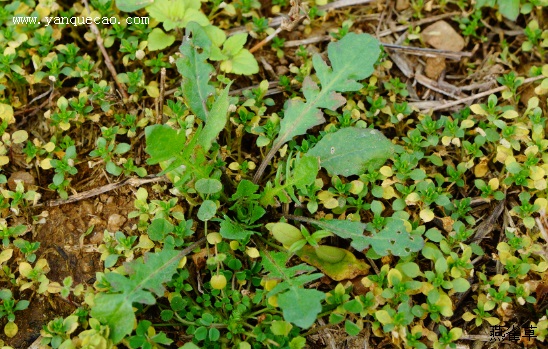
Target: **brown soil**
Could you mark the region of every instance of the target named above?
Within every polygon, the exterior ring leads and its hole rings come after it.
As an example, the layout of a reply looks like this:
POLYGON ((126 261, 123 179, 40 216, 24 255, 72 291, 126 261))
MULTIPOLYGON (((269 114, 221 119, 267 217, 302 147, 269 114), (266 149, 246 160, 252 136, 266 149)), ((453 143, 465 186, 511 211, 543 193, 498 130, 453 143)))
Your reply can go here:
MULTIPOLYGON (((32 226, 33 241, 39 241, 41 245, 37 255, 37 259, 44 258, 48 261, 51 271, 47 274, 49 281, 62 283, 63 279, 70 275, 73 279, 74 284, 92 285, 95 281, 95 272, 103 270, 100 254, 96 249, 101 243, 105 230, 113 231, 117 230, 129 232, 135 221, 126 219, 128 213, 133 210, 134 193, 127 187, 108 194, 102 194, 95 198, 57 207, 47 208, 48 215, 45 224, 32 226), (92 233, 84 237, 85 232, 93 225, 92 233)), ((57 294, 40 295, 25 290, 22 296, 15 299, 27 299, 32 301, 28 309, 16 313, 16 323, 20 329, 15 337, 8 339, 2 334, 0 338, 4 340, 5 344, 17 349, 29 348, 32 343, 39 337, 41 328, 54 318, 69 316, 78 306, 78 301, 66 300, 57 294)), ((4 327, 6 318, 0 324, 0 328, 4 327)))

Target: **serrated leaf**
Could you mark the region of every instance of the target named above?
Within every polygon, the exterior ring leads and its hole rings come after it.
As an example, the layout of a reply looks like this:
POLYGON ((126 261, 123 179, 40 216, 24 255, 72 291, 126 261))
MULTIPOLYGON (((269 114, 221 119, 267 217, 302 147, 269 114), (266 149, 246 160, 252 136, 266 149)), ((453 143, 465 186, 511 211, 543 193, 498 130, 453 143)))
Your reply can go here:
POLYGON ((234 240, 240 240, 248 238, 254 231, 247 230, 238 224, 229 220, 226 216, 225 219, 221 223, 219 232, 223 238, 234 240))
POLYGON ((313 64, 321 84, 321 91, 311 79, 307 79, 303 85, 303 91, 307 99, 306 102, 294 100, 286 101, 284 117, 280 124, 280 133, 273 143, 273 146, 263 161, 254 178, 254 183, 258 180, 267 164, 282 145, 296 136, 304 134, 309 129, 325 122, 321 108, 327 108, 333 110, 344 104, 346 99, 337 92, 357 91, 363 86, 357 82, 367 77, 373 72, 374 64, 380 55, 380 47, 378 41, 370 35, 349 33, 336 43, 329 43, 328 48, 328 56, 332 66, 330 69, 318 54, 313 57, 313 64))
POLYGON ((280 132, 278 137, 273 143, 284 143, 296 136, 305 134, 308 129, 326 122, 322 112, 312 104, 296 100, 288 100, 285 105, 286 111, 280 125, 280 132))
POLYGON ((369 242, 367 238, 364 234, 365 229, 366 225, 360 222, 356 222, 347 220, 340 220, 334 219, 332 220, 311 220, 311 223, 323 229, 331 232, 340 237, 344 239, 350 239, 352 247, 359 251, 363 250, 369 246, 369 242))
POLYGON ((178 132, 167 125, 153 125, 145 128, 146 146, 145 151, 152 157, 146 161, 149 164, 154 164, 171 159, 177 156, 185 146, 186 137, 184 132, 178 132))
POLYGON ((314 182, 319 171, 319 165, 317 159, 313 157, 309 156, 304 156, 298 160, 295 166, 295 168, 291 176, 291 180, 292 184, 298 187, 304 187, 313 183, 314 182))
POLYGON ((154 304, 157 297, 163 296, 164 290, 163 284, 171 280, 176 270, 180 259, 178 251, 167 249, 154 253, 148 253, 134 261, 125 264, 125 268, 128 273, 128 277, 112 272, 104 276, 112 288, 111 293, 99 293, 94 300, 95 304, 91 311, 91 316, 110 327, 110 338, 117 345, 124 337, 131 333, 135 319, 132 303, 154 304))
POLYGON ((393 144, 379 131, 372 129, 365 129, 354 127, 348 127, 326 135, 307 153, 310 156, 318 157, 320 161, 320 165, 326 169, 331 175, 341 175, 345 176, 358 175, 362 173, 368 163, 374 160, 385 161, 391 156, 394 150, 393 144))
POLYGON ((375 64, 380 54, 380 46, 378 41, 373 36, 365 34, 348 33, 340 41, 332 43, 328 45, 328 56, 333 70, 327 70, 322 66, 320 70, 315 66, 318 76, 324 88, 330 83, 330 90, 335 90, 340 92, 357 91, 363 87, 355 83, 356 80, 362 80, 368 77, 373 73, 375 64))
POLYGON ((214 87, 209 84, 210 76, 214 74, 214 69, 212 65, 207 63, 211 42, 206 33, 200 26, 195 23, 190 23, 186 31, 187 36, 192 32, 192 37, 184 42, 179 49, 183 57, 177 60, 176 65, 179 72, 182 76, 182 88, 186 102, 193 113, 204 121, 208 118, 209 112, 207 105, 207 98, 215 92, 214 87), (201 48, 202 52, 198 52, 197 48, 201 48))
POLYGON ((403 221, 399 220, 391 220, 383 230, 371 236, 366 237, 366 240, 377 254, 381 256, 386 256, 390 254, 402 257, 418 251, 422 249, 424 245, 424 241, 421 236, 412 235, 407 232, 403 221))
POLYGON ((325 299, 325 293, 313 289, 293 288, 286 292, 278 295, 278 305, 283 311, 284 319, 304 329, 308 328, 313 325, 322 309, 321 301, 325 299))

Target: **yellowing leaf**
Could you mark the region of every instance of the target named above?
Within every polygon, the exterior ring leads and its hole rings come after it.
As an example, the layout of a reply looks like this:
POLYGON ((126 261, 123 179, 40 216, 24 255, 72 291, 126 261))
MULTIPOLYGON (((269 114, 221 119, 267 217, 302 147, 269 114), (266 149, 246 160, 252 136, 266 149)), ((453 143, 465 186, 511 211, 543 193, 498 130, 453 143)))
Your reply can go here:
POLYGON ((156 86, 155 82, 152 82, 144 88, 146 89, 148 95, 153 98, 157 98, 160 96, 160 92, 158 86, 156 86))
POLYGON ((544 179, 540 179, 535 181, 534 180, 534 185, 535 189, 540 190, 545 190, 547 187, 547 181, 544 179))
POLYGON ((390 186, 383 186, 382 189, 383 189, 383 193, 382 197, 387 200, 397 196, 396 191, 395 193, 394 187, 390 186))
POLYGON ((425 222, 429 222, 433 220, 435 217, 434 212, 429 209, 424 209, 420 211, 420 215, 421 219, 425 222))
POLYGON ((485 116, 489 114, 481 107, 482 106, 478 104, 474 104, 470 106, 471 111, 476 114, 479 115, 483 115, 485 116))
POLYGON ((9 338, 13 338, 18 332, 18 326, 13 322, 9 322, 5 325, 4 330, 4 332, 7 337, 9 338))
POLYGON ((466 128, 470 128, 474 126, 474 120, 470 119, 465 119, 467 120, 462 121, 461 126, 461 128, 466 129, 466 128))
POLYGON ((155 0, 152 5, 148 6, 147 10, 150 16, 159 21, 163 22, 163 26, 166 31, 169 31, 175 28, 184 28, 190 21, 195 22, 202 26, 206 26, 210 23, 208 19, 200 10, 201 4, 199 0, 172 1, 168 0, 155 0))
POLYGON ((420 196, 415 192, 411 193, 405 198, 405 200, 408 205, 410 204, 414 204, 420 200, 420 196))
POLYGON ((484 177, 488 171, 489 170, 488 163, 488 158, 482 158, 479 164, 475 166, 474 171, 475 176, 479 178, 484 177))
POLYGON ((56 145, 52 142, 48 142, 44 147, 44 149, 48 152, 53 152, 55 148, 56 145))
POLYGON ((391 167, 389 166, 383 166, 379 169, 379 173, 386 177, 391 177, 393 175, 393 171, 391 167))
POLYGON ((493 190, 497 190, 499 187, 499 182, 498 178, 492 178, 488 183, 489 187, 493 190))
POLYGON ((139 242, 136 248, 139 248, 144 250, 148 250, 152 249, 155 245, 155 243, 148 237, 149 236, 144 234, 139 236, 139 242))
MULTIPOLYGON (((15 122, 14 113, 12 106, 7 104, 0 103, 0 119, 4 121, 7 121, 8 125, 13 123, 15 122)), ((5 51, 4 54, 6 54, 5 51)))
POLYGON ((492 326, 498 325, 500 323, 500 319, 493 317, 488 317, 483 319, 485 320, 492 326))
POLYGON ((13 249, 5 249, 1 252, 0 253, 0 264, 1 264, 7 261, 12 258, 13 253, 13 249))
POLYGON ((278 307, 278 298, 275 294, 274 296, 269 297, 267 301, 269 305, 273 306, 274 307, 278 307))
POLYGON ((380 310, 375 312, 375 316, 379 322, 380 322, 383 324, 387 324, 392 322, 392 318, 386 310, 380 310))
POLYGON ((548 206, 548 200, 545 198, 537 198, 534 203, 535 205, 539 205, 541 208, 542 209, 546 210, 546 209, 548 206))
POLYGON ((531 172, 529 177, 533 180, 536 181, 542 179, 546 174, 543 168, 538 166, 531 166, 530 169, 531 172))
POLYGON ((61 285, 57 282, 50 282, 47 289, 49 293, 60 293, 61 291, 61 285))
POLYGON ((28 139, 28 135, 27 131, 23 130, 18 130, 13 133, 12 136, 13 143, 18 144, 22 143, 28 139))
POLYGON ((179 262, 177 268, 184 268, 185 264, 186 265, 188 258, 187 260, 187 256, 184 256, 179 262))
POLYGON ((317 268, 332 279, 336 281, 348 280, 363 275, 367 275, 370 267, 363 260, 359 260, 349 251, 342 249, 337 249, 344 253, 344 258, 340 261, 336 263, 329 263, 319 258, 316 253, 314 247, 307 245, 298 251, 297 255, 305 262, 317 268))
POLYGON ((50 162, 52 160, 49 158, 45 158, 47 159, 43 159, 40 163, 40 167, 45 170, 53 168, 50 162))
POLYGON ((29 263, 25 262, 22 262, 19 266, 19 273, 24 277, 28 277, 31 271, 32 271, 32 267, 29 263))
POLYGON ((247 248, 246 250, 246 254, 251 258, 259 258, 260 256, 260 254, 257 248, 247 248))
POLYGON ((496 159, 498 162, 505 163, 508 156, 512 156, 514 154, 513 153, 512 149, 499 145, 498 147, 497 145, 497 150, 496 159))
POLYGON ((469 312, 465 312, 462 316, 462 318, 463 320, 468 322, 471 321, 476 318, 476 316, 469 312))
POLYGON ((350 191, 351 193, 356 195, 360 193, 363 190, 365 183, 359 180, 355 180, 351 182, 351 186, 350 191))
POLYGON ((337 199, 333 197, 323 202, 324 207, 328 209, 332 209, 338 207, 339 205, 339 203, 337 199))

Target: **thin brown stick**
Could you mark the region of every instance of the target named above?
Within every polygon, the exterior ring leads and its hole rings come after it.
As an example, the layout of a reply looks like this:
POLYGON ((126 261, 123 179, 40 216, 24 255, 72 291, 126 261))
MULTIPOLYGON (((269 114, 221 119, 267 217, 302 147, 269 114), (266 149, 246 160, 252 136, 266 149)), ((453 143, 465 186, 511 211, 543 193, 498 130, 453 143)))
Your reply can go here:
MULTIPOLYGON (((380 42, 381 45, 390 50, 394 50, 403 51, 408 54, 421 55, 421 56, 430 57, 440 56, 455 60, 459 60, 463 57, 471 57, 473 53, 469 52, 456 52, 452 51, 428 48, 424 48, 411 46, 400 45, 388 43, 380 42)), ((284 47, 297 47, 302 45, 311 44, 319 42, 328 41, 332 39, 331 36, 325 35, 321 35, 301 40, 297 40, 289 41, 284 43, 284 47)))
MULTIPOLYGON (((90 27, 92 32, 96 37, 96 42, 103 56, 105 63, 120 91, 124 99, 127 100, 129 97, 122 83, 118 79, 116 70, 103 44, 103 40, 101 36, 98 28, 94 21, 90 21, 90 27)), ((91 13, 88 2, 87 0, 81 0, 89 14, 91 13)))
POLYGON ((158 100, 159 105, 158 116, 157 114, 156 123, 158 124, 162 123, 164 121, 163 110, 164 99, 165 89, 166 71, 165 67, 161 68, 160 86, 160 90, 159 101, 158 100))
POLYGON ((119 188, 126 185, 130 185, 136 187, 146 184, 156 182, 165 181, 167 177, 161 176, 162 177, 157 177, 153 175, 143 178, 129 178, 120 182, 114 183, 109 184, 101 187, 92 189, 87 191, 70 196, 67 200, 62 199, 52 200, 46 203, 46 206, 52 207, 75 202, 90 198, 119 188))
POLYGON ((287 41, 284 43, 284 47, 288 48, 289 47, 298 47, 302 45, 314 44, 315 43, 332 40, 331 39, 332 37, 328 35, 323 35, 319 36, 315 36, 300 40, 295 40, 287 41))
POLYGON ((428 57, 433 56, 440 56, 455 60, 459 60, 463 57, 471 57, 473 53, 469 52, 457 52, 445 50, 436 49, 428 48, 424 48, 409 46, 399 45, 380 42, 385 48, 390 49, 404 51, 408 54, 412 54, 424 56, 428 57))
POLYGON ((448 90, 441 87, 436 81, 432 80, 425 76, 420 73, 416 73, 415 76, 416 81, 422 85, 434 91, 445 95, 454 99, 464 98, 468 96, 459 96, 457 95, 458 91, 448 91, 448 90))
POLYGON ((419 26, 424 24, 433 22, 460 14, 462 12, 454 11, 456 12, 452 12, 431 17, 426 18, 409 24, 403 25, 398 26, 392 29, 388 29, 379 33, 378 38, 390 35, 396 32, 398 32, 406 30, 410 27, 412 27, 419 26))
POLYGON ((282 30, 282 28, 280 25, 274 32, 258 43, 249 50, 250 53, 252 53, 256 51, 261 48, 276 37, 282 30))
MULTIPOLYGON (((443 110, 462 104, 473 101, 480 98, 487 96, 491 94, 501 92, 507 89, 507 86, 499 86, 501 87, 494 88, 490 90, 476 94, 471 96, 447 103, 442 104, 432 108, 428 108, 429 111, 434 111, 443 110)), ((547 77, 542 76, 538 76, 525 79, 522 85, 540 80, 547 77)))
POLYGON ((272 40, 283 30, 290 31, 297 27, 307 16, 305 13, 308 11, 306 7, 302 7, 299 0, 290 0, 291 8, 288 14, 282 21, 279 27, 275 31, 253 47, 249 50, 251 54, 256 51, 272 40))

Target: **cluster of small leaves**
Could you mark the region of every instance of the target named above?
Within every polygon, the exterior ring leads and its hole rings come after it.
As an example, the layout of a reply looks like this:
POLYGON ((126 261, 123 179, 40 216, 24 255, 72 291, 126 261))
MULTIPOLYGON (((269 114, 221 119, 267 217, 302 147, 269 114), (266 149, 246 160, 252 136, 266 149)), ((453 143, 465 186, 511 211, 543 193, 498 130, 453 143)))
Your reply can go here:
MULTIPOLYGON (((390 338, 395 345, 414 348, 454 346, 464 330, 453 326, 456 294, 472 291, 473 302, 467 302, 463 319, 478 326, 507 322, 513 308, 536 303, 535 288, 548 268, 536 229, 547 208, 546 120, 539 97, 531 97, 521 109, 519 90, 526 79, 513 72, 498 77, 497 82, 506 87, 501 97, 490 95, 485 104, 475 104, 450 116, 416 113, 407 101, 408 87, 399 77, 384 78, 390 64, 370 35, 349 33, 354 22, 348 20, 332 35, 337 41, 327 45, 327 62, 317 53, 311 57, 304 47, 299 48, 289 75, 279 78, 287 99, 281 111, 267 95, 267 80, 238 98, 228 97, 233 80, 217 73, 254 75, 260 68, 245 46, 249 36, 259 40, 274 32, 259 14, 261 4, 254 0, 240 0, 230 3, 190 1, 90 0, 92 13, 120 20, 120 11, 146 13, 155 23, 98 25, 106 49, 120 47, 114 56, 121 71, 116 78, 131 96, 123 101, 96 69, 97 64, 74 43, 57 44, 68 32, 79 37, 78 27, 67 24, 16 26, 14 21, 2 23, 0 66, 0 168, 19 166, 14 155, 25 154, 25 162, 53 178, 47 187, 67 199, 71 183, 97 161, 113 176, 146 176, 155 167, 138 167, 139 137, 145 134, 147 165, 159 165, 172 184, 170 198, 149 200, 149 191, 139 188, 130 218, 139 218, 133 231, 105 232, 99 250, 105 268, 83 298, 85 306, 69 316, 52 320, 42 330, 43 344, 55 348, 126 345, 131 348, 155 348, 174 343, 147 318, 149 308, 158 309, 162 321, 183 329, 193 340, 181 348, 259 348, 264 346, 304 348, 303 332, 328 313, 330 326, 341 324, 350 336, 358 335, 368 321, 375 336, 390 338), (495 249, 484 244, 472 203, 491 203, 509 206, 504 218, 512 221, 495 249), (21 107, 19 99, 31 103, 48 98, 44 135, 30 139, 26 130, 16 130, 15 108, 21 107), (160 94, 157 73, 181 76, 181 88, 162 107, 165 115, 155 115, 157 108, 125 109, 129 104, 155 104, 160 94), (356 279, 366 291, 340 284, 327 293, 310 286, 323 276, 337 281, 356 279), (188 250, 180 250, 203 234, 208 245, 192 256, 196 271, 186 268, 188 250), (251 182, 249 176, 257 158, 243 149, 244 137, 266 153, 251 182), (248 25, 253 31, 227 36, 212 20, 224 28, 229 18, 248 25), (278 220, 280 205, 287 217, 303 223, 299 229, 283 221, 266 225, 279 246, 265 233, 264 223, 278 220), (477 266, 491 253, 501 273, 493 275, 477 266), (100 130, 81 143, 74 134, 96 124, 100 130), (58 97, 54 92, 75 85, 78 94, 58 97), (175 41, 183 40, 178 53, 168 56, 175 41), (26 89, 44 92, 29 102, 26 89), (384 265, 373 274, 368 269, 381 258, 384 265), (260 180, 268 167, 272 169, 262 186, 260 180), (312 131, 328 122, 319 132, 312 131)), ((3 189, 8 179, 0 174, 0 231, 3 241, 1 279, 18 291, 0 290, 0 317, 7 316, 6 336, 16 335, 15 312, 27 309, 29 302, 13 297, 28 289, 37 293, 84 296, 84 287, 65 277, 62 284, 48 280, 49 266, 45 258, 36 259, 39 244, 21 238, 29 229, 13 220, 38 202, 41 194, 18 181, 12 190, 3 189)), ((547 4, 542 0, 477 0, 469 18, 458 20, 465 35, 476 37, 484 7, 493 7, 509 21, 547 4)), ((88 12, 76 4, 65 13, 60 8, 32 7, 16 2, 0 9, 0 18, 27 15, 60 19, 88 12)), ((547 41, 546 32, 535 19, 527 24, 522 50, 544 58, 547 41)), ((540 97, 548 92, 548 68, 532 67, 530 74, 545 79, 533 91, 540 97)), ((543 317, 536 322, 539 340, 548 334, 548 321, 543 317)), ((306 24, 322 13, 323 1, 315 1, 306 24)), ((272 44, 278 58, 284 57, 283 40, 277 37, 272 44)), ((513 58, 503 42, 501 59, 510 65, 513 58)), ((278 13, 289 2, 274 0, 271 13, 278 13)), ((425 2, 412 1, 412 9, 419 18, 425 2)), ((95 34, 88 32, 82 38, 92 42, 95 34)))

